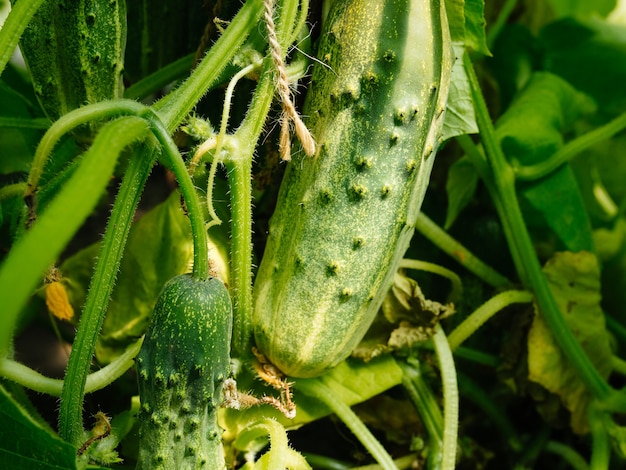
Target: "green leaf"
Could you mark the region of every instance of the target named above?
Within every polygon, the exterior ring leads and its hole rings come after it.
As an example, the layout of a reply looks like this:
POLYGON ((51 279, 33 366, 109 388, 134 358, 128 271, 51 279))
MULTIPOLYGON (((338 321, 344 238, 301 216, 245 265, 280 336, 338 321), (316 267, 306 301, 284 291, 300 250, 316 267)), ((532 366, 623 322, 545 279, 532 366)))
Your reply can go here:
MULTIPOLYGON (((549 159, 564 143, 563 133, 568 130, 576 119, 594 107, 586 96, 580 93, 562 79, 549 73, 540 72, 534 74, 503 116, 498 120, 496 132, 504 152, 510 160, 515 161, 523 165, 530 165, 549 159)), ((551 228, 569 251, 593 250, 590 224, 575 177, 569 165, 565 165, 543 179, 520 185, 521 196, 529 203, 533 210, 542 215, 544 224, 551 228)))
POLYGON ((452 42, 455 43, 465 44, 465 0, 446 0, 445 4, 452 42))
POLYGON ((626 27, 594 17, 583 20, 568 18, 550 24, 541 31, 539 41, 543 51, 542 64, 544 69, 562 77, 578 89, 592 96, 603 110, 609 112, 622 112, 626 104, 626 87, 622 86, 626 81, 626 27))
MULTIPOLYGON (((597 259, 592 253, 582 251, 578 253, 566 252, 557 253, 545 266, 543 270, 549 283, 550 288, 569 327, 602 377, 607 378, 611 370, 611 358, 610 337, 606 329, 604 314, 600 305, 600 271, 597 259)), ((529 380, 536 382, 560 397, 563 404, 571 413, 571 426, 574 431, 581 434, 588 431, 587 414, 587 407, 592 397, 574 369, 555 342, 553 335, 540 314, 536 313, 528 335, 528 354, 529 380)))
POLYGON ((444 140, 460 135, 478 133, 478 128, 476 122, 474 108, 471 97, 468 78, 462 60, 463 50, 463 46, 459 44, 454 44, 454 51, 456 59, 452 69, 448 100, 444 122, 442 139, 444 140))
POLYGON ((486 23, 484 16, 484 0, 465 0, 465 45, 477 52, 487 56, 492 56, 487 45, 485 29, 486 23))
POLYGON ((450 168, 446 184, 446 191, 448 198, 448 204, 444 228, 447 230, 451 227, 458 216, 462 211, 473 199, 477 186, 479 178, 476 168, 467 157, 463 157, 455 162, 450 168))
POLYGON ((484 0, 446 0, 446 7, 451 37, 453 43, 461 44, 464 47, 468 47, 479 53, 489 56, 492 56, 487 46, 485 30, 486 23, 484 17, 484 0))
POLYGON ((50 469, 71 469, 76 468, 76 451, 73 446, 59 439, 36 423, 17 402, 16 403, 1 384, 0 387, 0 421, 2 425, 0 429, 0 467, 15 470, 26 470, 35 468, 43 470, 50 469))

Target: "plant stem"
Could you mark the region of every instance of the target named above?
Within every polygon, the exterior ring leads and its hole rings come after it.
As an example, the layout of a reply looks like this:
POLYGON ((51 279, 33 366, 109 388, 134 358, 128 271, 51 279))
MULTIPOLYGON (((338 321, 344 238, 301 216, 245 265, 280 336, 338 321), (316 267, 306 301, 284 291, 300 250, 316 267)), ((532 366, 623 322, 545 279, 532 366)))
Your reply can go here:
POLYGON ((448 297, 450 302, 456 302, 460 297, 463 289, 460 277, 452 271, 439 265, 424 261, 409 259, 404 258, 400 261, 399 268, 405 268, 429 272, 447 278, 451 283, 451 291, 448 297))
POLYGON ((443 430, 444 428, 442 414, 436 399, 432 392, 423 379, 419 365, 412 366, 406 362, 398 360, 397 362, 403 371, 403 376, 402 383, 410 398, 416 408, 421 421, 424 425, 428 434, 430 447, 428 455, 429 468, 435 468, 441 466, 443 430))
POLYGON ((626 361, 616 356, 612 356, 611 360, 612 370, 613 372, 618 373, 621 375, 626 376, 626 361))
POLYGON ((458 432, 459 398, 456 374, 456 370, 451 350, 444 332, 440 324, 437 324, 432 340, 439 364, 442 381, 443 396, 444 404, 444 421, 442 445, 442 451, 441 470, 454 470, 456 463, 456 455, 458 432))
POLYGON ((516 194, 514 173, 504 156, 495 136, 495 132, 471 62, 466 53, 463 60, 469 80, 482 142, 491 167, 491 172, 485 183, 491 194, 501 219, 515 265, 524 285, 534 293, 539 308, 557 343, 594 397, 600 400, 607 400, 613 391, 597 371, 573 335, 563 318, 541 269, 529 234, 526 228, 516 194))
POLYGON ((589 466, 583 457, 575 450, 571 447, 556 441, 547 441, 544 451, 558 455, 561 459, 569 463, 573 470, 589 470, 589 466))
POLYGON ((544 177, 588 148, 611 137, 626 128, 626 112, 606 124, 572 140, 562 147, 550 158, 534 165, 517 167, 515 169, 515 175, 518 180, 535 180, 544 177))
POLYGON ((184 119, 206 92, 212 86, 223 70, 237 53, 240 47, 253 29, 257 26, 263 11, 263 0, 247 0, 225 30, 187 80, 172 92, 153 105, 153 109, 158 113, 161 120, 169 132, 173 132, 184 119))
POLYGON ((175 80, 187 74, 193 68, 195 53, 191 53, 173 62, 168 64, 151 74, 135 83, 124 90, 124 98, 131 99, 141 99, 160 90, 167 85, 175 80))
POLYGON ((607 426, 605 426, 604 419, 609 420, 610 416, 605 412, 598 409, 592 404, 588 409, 588 417, 592 440, 591 458, 590 465, 590 470, 605 470, 610 468, 610 464, 611 446, 607 430, 607 426))
POLYGON ((0 201, 2 201, 10 198, 22 196, 26 187, 26 183, 21 182, 17 183, 9 184, 0 188, 0 201))
POLYGON ((233 164, 227 164, 230 185, 231 223, 231 288, 233 300, 234 323, 233 328, 233 348, 235 353, 241 357, 245 357, 251 354, 252 330, 252 272, 251 268, 252 260, 252 213, 251 168, 252 164, 250 159, 245 159, 233 164))
POLYGON ((452 351, 456 350, 462 343, 474 333, 487 321, 494 315, 508 306, 515 303, 527 303, 532 302, 533 298, 532 294, 526 291, 519 291, 510 290, 501 293, 491 298, 477 309, 452 331, 448 336, 448 341, 452 351))
POLYGON ((194 248, 193 277, 199 280, 206 280, 209 276, 209 260, 208 243, 204 218, 199 198, 181 155, 176 145, 170 136, 167 130, 155 113, 145 111, 144 116, 149 120, 152 130, 167 158, 166 164, 176 177, 188 211, 191 225, 194 248))
POLYGON ((296 386, 302 393, 315 399, 329 408, 353 433, 365 448, 369 451, 372 456, 381 466, 384 470, 398 470, 393 460, 386 450, 348 405, 337 399, 334 395, 331 388, 326 384, 327 377, 323 376, 315 379, 302 379, 297 381, 296 386))
MULTIPOLYGON (((82 438, 82 408, 86 377, 89 369, 96 340, 104 318, 106 306, 110 297, 135 210, 144 186, 154 163, 156 152, 147 152, 143 155, 140 149, 130 160, 114 205, 106 230, 84 308, 81 316, 69 361, 61 397, 59 424, 60 435, 65 440, 75 445, 79 445, 82 438)), ((110 160, 115 160, 121 151, 127 144, 144 136, 149 132, 148 124, 143 118, 129 117, 104 125, 87 154, 103 155, 110 160)), ((78 197, 84 198, 86 194, 92 194, 93 188, 88 186, 91 190, 78 197)))
POLYGON ((473 349, 461 346, 454 350, 454 356, 460 359, 464 359, 472 362, 479 365, 487 367, 494 368, 498 367, 502 362, 500 358, 494 355, 473 349))
POLYGON ((273 98, 273 80, 271 70, 271 60, 265 59, 260 82, 255 91, 249 111, 234 137, 241 145, 238 157, 226 162, 230 187, 231 221, 231 288, 233 300, 234 323, 233 330, 233 351, 242 358, 250 355, 252 339, 252 192, 251 184, 252 156, 261 132, 273 98))
POLYGON ((43 4, 44 0, 22 0, 13 4, 9 13, 0 31, 0 74, 2 74, 12 55, 24 31, 39 8, 43 4))
POLYGON ((65 135, 81 125, 97 120, 105 119, 125 115, 139 115, 145 108, 145 106, 132 100, 115 100, 93 104, 73 110, 61 117, 52 124, 39 143, 34 156, 27 181, 27 188, 25 193, 25 197, 35 194, 40 179, 48 159, 59 140, 65 135))
MULTIPOLYGON (((57 397, 61 396, 63 384, 64 380, 49 378, 30 368, 18 362, 8 359, 0 359, 0 375, 5 378, 13 381, 25 387, 35 391, 57 397)), ((88 375, 86 379, 85 390, 85 394, 91 393, 106 387, 123 375, 129 369, 134 365, 134 358, 138 353, 143 342, 143 338, 128 347, 123 354, 118 357, 108 365, 97 371, 88 375)))
POLYGON ((442 229, 423 213, 421 211, 417 218, 416 225, 416 229, 436 246, 457 261, 465 268, 488 284, 494 287, 502 287, 513 283, 489 266, 483 262, 466 248, 442 229))
MULTIPOLYGON (((252 340, 252 217, 251 169, 253 153, 262 131, 273 100, 275 84, 273 63, 268 56, 264 61, 260 79, 251 102, 249 110, 240 127, 235 133, 234 138, 239 144, 239 154, 225 162, 229 176, 232 225, 231 262, 232 273, 231 278, 231 288, 233 300, 234 323, 233 332, 233 351, 241 357, 250 356, 252 340)), ((279 38, 286 37, 285 29, 296 23, 298 0, 285 0, 280 9, 280 17, 276 23, 277 34, 279 38)), ((285 51, 288 44, 280 44, 285 51)))

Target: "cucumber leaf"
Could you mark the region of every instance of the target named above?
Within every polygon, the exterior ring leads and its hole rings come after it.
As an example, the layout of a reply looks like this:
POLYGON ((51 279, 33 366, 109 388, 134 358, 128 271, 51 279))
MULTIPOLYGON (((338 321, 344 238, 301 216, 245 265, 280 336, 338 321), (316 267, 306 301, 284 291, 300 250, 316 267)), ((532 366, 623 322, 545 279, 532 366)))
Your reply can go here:
POLYGON ((485 29, 486 23, 484 16, 484 0, 446 0, 446 8, 451 37, 453 43, 461 44, 479 53, 488 56, 492 56, 487 46, 485 29))
POLYGON ((457 43, 453 47, 455 58, 456 58, 452 69, 448 100, 443 127, 443 141, 456 136, 466 134, 473 134, 478 133, 478 128, 476 123, 474 107, 471 97, 468 78, 463 64, 462 57, 464 50, 463 46, 457 43))
POLYGON ((492 56, 487 45, 485 29, 486 23, 484 15, 484 0, 465 0, 465 42, 466 46, 475 51, 486 56, 492 56))
MULTIPOLYGON (((600 268, 596 256, 588 252, 582 251, 578 253, 564 252, 557 253, 543 268, 550 288, 569 327, 602 377, 607 378, 610 373, 612 352, 610 346, 610 337, 606 329, 604 314, 600 305, 600 268)), ((528 356, 529 380, 540 384, 551 392, 559 396, 563 404, 571 413, 570 425, 575 432, 581 434, 588 432, 587 407, 591 399, 590 393, 555 341, 553 335, 538 311, 534 317, 528 336, 528 356)))
MULTIPOLYGON (((581 115, 593 110, 593 104, 586 95, 581 94, 565 81, 552 74, 544 72, 536 72, 497 123, 496 132, 504 152, 510 160, 518 162, 523 165, 530 165, 549 159, 564 143, 563 135, 581 115)), ((538 224, 547 226, 556 234, 566 249, 572 251, 593 250, 590 222, 573 172, 567 164, 542 179, 519 185, 521 195, 531 209, 526 211, 527 216, 540 215, 538 224)), ((529 224, 533 222, 532 217, 526 217, 529 224)))
POLYGON ((0 467, 18 470, 24 470, 36 468, 44 470, 49 469, 71 469, 76 468, 76 451, 74 447, 55 436, 35 422, 22 407, 12 397, 1 384, 0 387, 0 421, 2 425, 0 429, 0 467))

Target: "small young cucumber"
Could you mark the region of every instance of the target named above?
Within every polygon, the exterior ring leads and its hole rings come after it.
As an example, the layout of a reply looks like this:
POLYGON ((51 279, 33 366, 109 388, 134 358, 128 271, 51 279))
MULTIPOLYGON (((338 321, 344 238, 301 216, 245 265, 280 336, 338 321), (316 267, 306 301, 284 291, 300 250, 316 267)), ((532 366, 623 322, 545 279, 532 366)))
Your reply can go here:
POLYGON ((126 0, 49 0, 43 3, 27 27, 20 41, 20 48, 29 68, 36 95, 49 119, 55 120, 64 114, 83 105, 120 97, 122 92, 123 59, 126 42, 126 0))
POLYGON ((451 44, 443 0, 346 0, 333 2, 321 38, 317 56, 322 63, 315 64, 303 114, 318 144, 317 153, 312 157, 301 156, 290 163, 281 186, 276 209, 270 223, 268 240, 254 286, 254 335, 258 349, 287 376, 310 377, 321 375, 347 357, 370 326, 412 237, 415 222, 427 187, 436 149, 440 142, 452 63, 451 44))
POLYGON ((229 372, 230 348, 232 325, 232 306, 228 291, 219 279, 198 280, 186 274, 171 279, 164 287, 156 303, 152 319, 137 360, 141 406, 139 415, 140 425, 140 441, 137 469, 167 469, 192 468, 220 469, 225 468, 220 429, 217 423, 217 414, 223 382, 229 372))

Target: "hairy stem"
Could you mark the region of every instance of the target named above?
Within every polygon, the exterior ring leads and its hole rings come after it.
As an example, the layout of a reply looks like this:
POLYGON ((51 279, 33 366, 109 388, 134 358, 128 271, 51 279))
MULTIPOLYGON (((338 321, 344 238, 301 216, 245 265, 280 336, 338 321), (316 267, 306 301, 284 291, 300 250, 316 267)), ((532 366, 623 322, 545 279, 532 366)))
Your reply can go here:
MULTIPOLYGON (((50 378, 45 376, 34 370, 18 362, 8 359, 0 359, 0 375, 25 387, 35 391, 53 396, 60 397, 62 392, 63 380, 50 378)), ((143 342, 143 338, 128 347, 125 352, 109 364, 101 369, 87 376, 85 386, 85 394, 92 393, 108 386, 124 374, 129 369, 134 365, 134 358, 138 353, 143 342)))
POLYGON ((17 317, 44 272, 57 257, 97 204, 103 191, 109 182, 121 150, 128 144, 144 136, 147 131, 147 125, 144 120, 128 117, 124 124, 117 121, 111 124, 98 142, 98 147, 87 152, 74 174, 32 227, 13 247, 0 269, 0 304, 3 310, 0 320, 0 355, 5 356, 17 317), (125 124, 128 130, 122 130, 125 124))
MULTIPOLYGON (((232 224, 231 263, 232 268, 231 285, 233 296, 234 325, 233 330, 233 350, 240 356, 249 356, 252 342, 252 212, 251 178, 252 156, 266 120, 274 95, 273 63, 270 58, 265 58, 260 80, 251 102, 249 110, 244 120, 234 136, 240 145, 238 154, 226 162, 230 184, 230 196, 232 224)), ((286 36, 285 31, 296 22, 299 1, 295 0, 285 0, 281 6, 280 16, 276 24, 277 35, 280 39, 286 36)))
MULTIPOLYGON (((86 380, 96 340, 104 318, 106 306, 110 297, 135 210, 144 186, 154 164, 155 152, 147 152, 143 155, 138 151, 130 161, 117 196, 105 234, 93 277, 77 331, 69 361, 61 397, 59 420, 60 437, 75 445, 79 445, 82 437, 82 407, 86 380)), ((105 125, 97 135, 94 143, 86 154, 95 154, 114 161, 124 147, 131 142, 145 136, 149 131, 148 123, 144 119, 128 117, 105 125)), ((86 196, 83 190, 81 198, 86 196)))
POLYGON ((189 214, 191 225, 194 248, 193 275, 196 279, 203 280, 209 278, 209 261, 206 228, 199 198, 181 155, 165 127, 154 113, 144 113, 150 122, 153 133, 159 142, 166 158, 166 164, 174 174, 177 180, 189 214))

